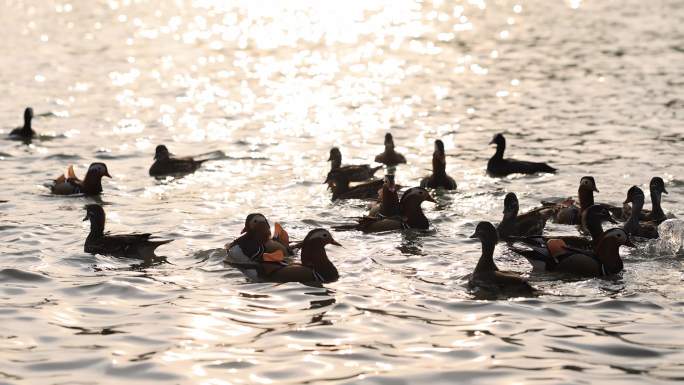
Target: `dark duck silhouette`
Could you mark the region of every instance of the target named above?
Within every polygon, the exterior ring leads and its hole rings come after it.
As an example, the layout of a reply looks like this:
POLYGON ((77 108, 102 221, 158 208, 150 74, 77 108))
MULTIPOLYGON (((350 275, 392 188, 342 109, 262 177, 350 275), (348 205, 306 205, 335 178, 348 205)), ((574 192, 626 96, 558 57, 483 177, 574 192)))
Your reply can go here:
POLYGON ((86 206, 86 215, 83 221, 90 220, 90 232, 85 241, 84 248, 85 253, 107 255, 117 257, 142 259, 148 261, 156 259, 155 249, 164 244, 172 242, 174 240, 157 240, 151 239, 152 235, 148 233, 119 234, 119 235, 110 234, 104 232, 106 219, 104 210, 100 205, 94 204, 90 204, 86 206))
POLYGON ((476 289, 505 294, 509 296, 532 296, 537 292, 518 272, 504 271, 499 270, 494 261, 493 256, 498 240, 496 228, 489 222, 480 222, 477 226, 474 234, 469 237, 480 239, 482 246, 482 254, 473 272, 470 276, 468 284, 471 289, 476 289))
POLYGON ((578 190, 579 207, 572 198, 568 198, 560 202, 541 202, 546 207, 554 207, 556 211, 553 221, 559 224, 578 225, 582 225, 582 215, 589 207, 595 204, 601 205, 611 212, 614 217, 621 218, 623 209, 620 207, 602 203, 595 203, 594 198, 594 192, 599 192, 595 180, 592 176, 585 176, 580 179, 578 190))
POLYGON ((429 176, 422 179, 420 186, 424 188, 431 188, 435 189, 440 188, 448 190, 455 190, 457 187, 455 180, 446 174, 446 159, 443 141, 439 140, 435 140, 432 162, 432 174, 429 176))
POLYGON ((336 171, 329 172, 325 182, 332 191, 332 200, 345 199, 377 199, 379 196, 379 192, 383 185, 383 180, 379 179, 366 182, 350 186, 350 181, 348 177, 345 173, 336 171))
POLYGON ((68 167, 67 172, 53 181, 52 185, 49 186, 52 194, 59 195, 70 195, 74 194, 95 195, 101 194, 103 190, 101 181, 104 176, 111 178, 106 165, 100 162, 95 162, 90 165, 83 181, 76 177, 72 164, 68 167))
POLYGON ((399 203, 400 211, 400 216, 386 217, 360 217, 357 224, 335 226, 334 229, 339 230, 359 230, 367 233, 409 229, 414 229, 427 230, 429 227, 429 221, 422 210, 421 204, 426 201, 435 203, 435 200, 430 195, 428 191, 420 187, 413 187, 404 192, 399 203))
POLYGON ((153 163, 149 170, 149 176, 160 177, 172 175, 183 175, 195 172, 208 159, 198 160, 191 157, 176 157, 171 153, 165 145, 158 145, 155 150, 154 162, 153 163))
POLYGON ((393 137, 390 132, 385 135, 384 143, 385 151, 379 154, 375 158, 375 162, 384 164, 388 166, 394 166, 400 164, 406 163, 405 157, 401 154, 396 152, 394 144, 393 137))
MULTIPOLYGON (((659 177, 653 177, 650 182, 649 187, 652 205, 652 210, 648 210, 642 209, 639 216, 639 220, 642 221, 652 222, 656 224, 659 224, 669 218, 664 212, 661 206, 662 194, 668 194, 663 179, 659 177)), ((621 218, 626 221, 630 218, 632 209, 628 204, 624 204, 621 218)))
POLYGON ((368 216, 371 217, 387 218, 396 217, 400 217, 401 212, 400 207, 398 193, 398 187, 395 183, 394 175, 389 174, 384 177, 382 189, 379 194, 379 200, 371 206, 368 216))
POLYGON ((269 279, 276 282, 326 283, 334 282, 339 279, 339 275, 338 271, 334 265, 329 259, 325 250, 325 246, 330 244, 338 246, 342 246, 332 236, 328 230, 322 228, 318 228, 310 231, 301 243, 301 264, 293 263, 283 267, 273 272, 269 279))
POLYGON ((623 262, 619 253, 619 246, 635 247, 623 229, 615 228, 606 231, 601 235, 594 250, 579 249, 568 246, 560 239, 550 240, 548 247, 533 247, 524 250, 515 248, 510 249, 525 257, 531 264, 535 270, 564 273, 577 276, 588 277, 604 276, 619 273, 623 268, 623 262))
MULTIPOLYGON (((579 236, 530 236, 514 237, 510 240, 521 243, 527 246, 554 249, 548 252, 555 251, 559 247, 569 246, 575 248, 590 250, 594 250, 603 232, 602 223, 607 222, 615 224, 617 223, 610 212, 606 207, 599 205, 592 205, 582 214, 582 226, 588 230, 591 238, 579 236), (556 242, 559 240, 563 242, 556 242)), ((519 253, 526 252, 522 249, 518 249, 519 253)), ((517 246, 510 246, 511 250, 517 246)))
POLYGON ((37 134, 32 128, 33 109, 31 107, 27 107, 24 112, 24 122, 23 126, 14 129, 10 132, 9 137, 11 139, 29 141, 37 136, 37 134))
POLYGON ((533 174, 541 172, 550 173, 555 173, 557 170, 545 163, 541 163, 515 160, 516 159, 506 159, 503 157, 506 146, 506 141, 503 135, 500 133, 494 136, 490 144, 496 144, 497 148, 495 153, 488 162, 487 167, 487 173, 493 177, 499 177, 506 176, 510 174, 533 174))
POLYGON ((555 214, 553 209, 543 207, 535 209, 523 214, 518 214, 519 210, 519 202, 515 193, 511 192, 505 195, 504 203, 503 218, 497 227, 498 235, 500 240, 507 240, 511 237, 529 236, 542 234, 547 220, 555 214))
POLYGON ((634 237, 652 239, 659 238, 658 227, 657 223, 648 221, 640 222, 641 213, 645 200, 643 191, 638 186, 632 186, 628 191, 626 199, 624 203, 631 203, 631 213, 629 218, 623 228, 629 235, 634 237))
POLYGON ((345 174, 351 182, 361 182, 373 178, 373 175, 383 166, 371 167, 367 164, 359 165, 342 165, 342 154, 338 147, 334 147, 330 150, 329 159, 328 159, 331 163, 331 168, 330 172, 340 172, 345 174))

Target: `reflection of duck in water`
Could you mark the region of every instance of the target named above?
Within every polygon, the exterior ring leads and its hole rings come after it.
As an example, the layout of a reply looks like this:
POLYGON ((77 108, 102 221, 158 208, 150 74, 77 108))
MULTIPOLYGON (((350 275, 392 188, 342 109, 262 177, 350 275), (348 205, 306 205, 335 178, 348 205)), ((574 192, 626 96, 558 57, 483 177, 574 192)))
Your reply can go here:
POLYGON ((289 244, 289 237, 279 224, 275 225, 275 236, 271 237, 270 226, 266 218, 261 214, 256 213, 248 215, 242 235, 227 246, 228 255, 225 262, 238 268, 250 279, 278 282, 332 282, 337 280, 339 276, 335 267, 328 258, 324 247, 328 244, 339 245, 328 231, 324 229, 313 229, 298 246, 301 247, 301 264, 287 263, 286 258, 292 254, 289 244))

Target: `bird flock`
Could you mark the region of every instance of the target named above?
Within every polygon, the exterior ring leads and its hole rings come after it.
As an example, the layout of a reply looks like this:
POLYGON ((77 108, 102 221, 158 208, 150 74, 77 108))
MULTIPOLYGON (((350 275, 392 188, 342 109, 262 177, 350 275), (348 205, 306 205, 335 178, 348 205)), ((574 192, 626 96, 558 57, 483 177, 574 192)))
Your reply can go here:
MULTIPOLYGON (((540 206, 521 214, 517 197, 512 191, 505 196, 503 204, 503 217, 497 226, 485 221, 478 223, 471 237, 480 240, 482 248, 481 256, 468 281, 470 289, 504 294, 508 296, 529 296, 539 293, 517 272, 499 270, 494 261, 494 253, 497 243, 505 242, 510 250, 528 260, 534 270, 562 276, 596 277, 619 273, 624 268, 619 246, 634 247, 635 243, 658 237, 658 225, 668 218, 661 206, 662 194, 668 194, 662 177, 653 177, 650 182, 651 210, 644 209, 645 193, 637 186, 630 186, 622 205, 594 202, 594 194, 599 192, 595 179, 589 175, 580 178, 577 197, 540 202, 540 206), (579 233, 575 236, 543 235, 547 221, 576 227, 579 233), (624 225, 604 230, 602 225, 607 222, 624 225)), ((405 157, 396 151, 392 134, 386 133, 384 141, 384 151, 373 159, 382 166, 343 165, 341 149, 335 147, 330 150, 328 161, 332 164, 324 182, 332 193, 331 200, 358 199, 371 201, 368 213, 354 222, 333 226, 334 231, 357 231, 368 233, 428 229, 430 224, 421 207, 423 202, 436 202, 428 189, 457 190, 457 182, 446 173, 446 155, 443 141, 435 139, 432 160, 432 173, 421 179, 419 186, 405 188, 395 183, 394 170, 407 162, 405 157), (373 177, 385 165, 388 171, 382 179, 373 177)), ((251 213, 246 217, 242 233, 226 246, 226 263, 238 269, 251 279, 258 281, 324 283, 336 281, 340 274, 325 252, 326 245, 340 245, 329 230, 321 228, 311 230, 301 242, 291 242, 288 233, 276 222, 273 231, 267 218, 261 213, 251 213), (298 249, 300 254, 300 263, 291 262, 298 249)), ((156 248, 173 240, 157 239, 150 233, 112 234, 105 232, 106 213, 99 204, 87 204, 85 220, 90 221, 90 232, 84 243, 84 251, 88 253, 140 259, 149 265, 164 259, 155 255, 156 248)), ((111 176, 105 163, 93 162, 82 179, 77 177, 72 166, 68 166, 67 171, 47 185, 52 194, 93 196, 103 192, 102 179, 111 176)), ((506 139, 500 132, 489 142, 497 147, 485 168, 490 177, 502 177, 512 174, 556 173, 557 169, 547 164, 504 158, 506 139)), ((211 158, 189 157, 175 157, 164 144, 155 148, 154 161, 148 172, 153 177, 182 176, 195 171, 211 158)), ((24 110, 24 124, 10 132, 9 139, 29 142, 39 136, 32 128, 33 109, 29 107, 24 110)))

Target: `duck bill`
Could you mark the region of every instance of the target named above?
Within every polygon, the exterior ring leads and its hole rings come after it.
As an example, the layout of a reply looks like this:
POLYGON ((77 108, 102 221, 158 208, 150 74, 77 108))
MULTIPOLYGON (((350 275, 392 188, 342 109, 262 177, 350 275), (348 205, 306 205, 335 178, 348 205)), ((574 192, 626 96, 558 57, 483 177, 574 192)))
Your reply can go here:
POLYGON ((87 212, 86 216, 82 219, 82 221, 86 221, 90 219, 90 216, 87 212))
POLYGON ((669 195, 667 190, 663 187, 662 192, 663 193, 667 195, 669 195))
POLYGON ((630 197, 627 197, 623 203, 624 204, 631 203, 632 201, 630 197))
POLYGON ((332 239, 328 242, 333 245, 342 247, 342 245, 340 243, 333 239, 332 239))
POLYGON ((475 233, 474 233, 468 237, 471 239, 475 239, 478 238, 477 233, 476 231, 475 233))
POLYGON ((108 171, 105 171, 103 175, 104 176, 109 177, 107 178, 112 178, 112 177, 109 173, 108 171))
POLYGON ((598 188, 595 186, 593 186, 592 191, 599 193, 600 192, 598 188))

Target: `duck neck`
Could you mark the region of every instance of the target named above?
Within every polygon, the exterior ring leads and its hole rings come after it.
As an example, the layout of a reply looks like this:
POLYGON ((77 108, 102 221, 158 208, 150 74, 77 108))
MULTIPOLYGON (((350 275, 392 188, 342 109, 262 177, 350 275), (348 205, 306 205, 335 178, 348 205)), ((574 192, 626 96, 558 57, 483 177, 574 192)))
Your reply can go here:
POLYGON ((105 220, 104 218, 91 218, 90 221, 90 228, 91 226, 90 233, 88 237, 89 238, 95 238, 100 237, 104 234, 105 220))
POLYGON ((596 249, 596 253, 600 261, 603 265, 606 273, 611 274, 620 272, 623 268, 623 263, 619 253, 619 245, 614 238, 606 238, 600 241, 596 249))
POLYGON ((422 201, 417 201, 413 199, 408 201, 407 201, 400 205, 401 213, 402 217, 407 224, 412 228, 421 229, 429 229, 429 222, 427 218, 424 214, 422 210, 421 205, 422 201))
POLYGON ((482 245, 482 253, 474 272, 476 273, 498 271, 498 269, 494 262, 493 257, 495 249, 496 243, 488 239, 484 239, 481 241, 482 245))
POLYGON ((665 215, 662 209, 661 204, 662 193, 652 188, 650 192, 652 204, 652 217, 656 219, 665 218, 665 215))
POLYGON ((585 226, 589 232, 594 242, 597 242, 602 234, 603 234, 603 230, 601 220, 598 220, 590 217, 589 219, 588 217, 585 226))
POLYGON ((514 225, 518 214, 518 210, 516 209, 509 209, 511 210, 504 211, 503 218, 499 226, 501 227, 505 227, 514 225))
POLYGON ((499 160, 503 159, 505 148, 506 147, 505 143, 497 143, 497 146, 496 151, 493 157, 493 159, 497 159, 499 160))
POLYGON ((312 242, 303 245, 301 253, 301 259, 302 265, 310 268, 319 274, 328 282, 336 281, 339 277, 338 271, 334 265, 329 259, 325 250, 325 245, 320 242, 312 242))
POLYGON ((85 177, 82 183, 81 189, 83 193, 87 195, 90 194, 100 194, 103 190, 101 180, 102 180, 102 176, 98 174, 92 172, 88 172, 85 177))
POLYGON ((638 226, 640 215, 643 208, 644 203, 643 196, 636 196, 632 201, 632 207, 631 214, 627 222, 626 227, 628 224, 629 228, 633 228, 634 226, 638 226))
POLYGON ((432 160, 433 176, 438 177, 445 177, 446 175, 446 164, 445 160, 444 155, 440 155, 435 153, 432 160))
POLYGON ((581 186, 578 191, 581 212, 582 212, 594 204, 593 190, 581 186))
POLYGON ((337 157, 334 157, 331 161, 331 170, 336 170, 340 168, 342 163, 341 158, 337 157))
POLYGON ((388 217, 395 216, 399 211, 399 201, 397 191, 393 190, 387 186, 383 186, 382 196, 382 200, 380 206, 380 212, 383 216, 388 217))

